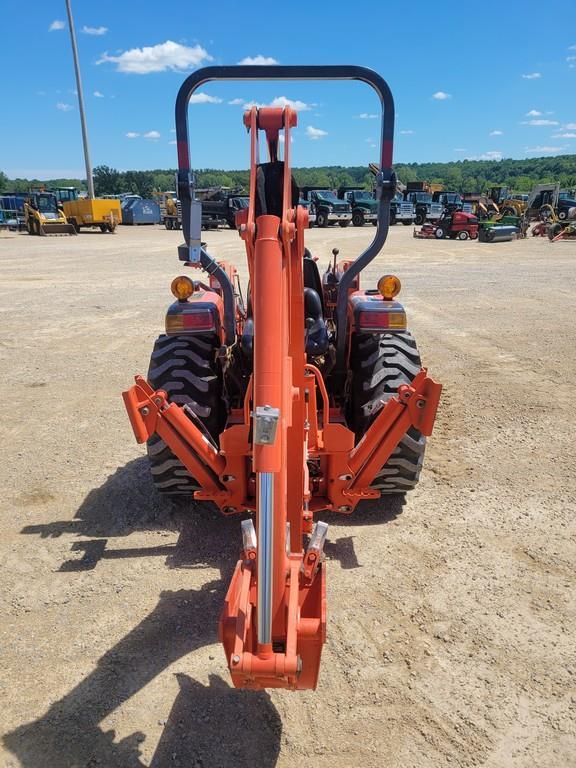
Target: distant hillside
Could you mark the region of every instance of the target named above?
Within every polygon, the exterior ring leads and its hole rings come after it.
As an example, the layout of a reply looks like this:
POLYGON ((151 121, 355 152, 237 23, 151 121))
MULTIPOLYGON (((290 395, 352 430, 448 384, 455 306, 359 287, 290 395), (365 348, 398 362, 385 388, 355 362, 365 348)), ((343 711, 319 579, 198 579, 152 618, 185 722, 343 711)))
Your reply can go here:
MULTIPOLYGON (((463 192, 484 191, 488 186, 500 184, 519 192, 528 192, 536 183, 549 183, 559 181, 563 188, 576 189, 576 154, 518 160, 506 159, 498 161, 480 160, 467 160, 445 163, 425 163, 397 164, 395 168, 398 178, 403 182, 421 180, 444 184, 447 189, 463 192)), ((155 191, 174 189, 174 170, 128 171, 121 172, 106 166, 99 166, 94 169, 95 190, 97 194, 116 194, 128 192, 148 197, 155 191)), ((366 167, 327 166, 329 167, 295 168, 294 173, 299 186, 312 185, 334 187, 341 185, 359 185, 372 188, 373 176, 366 167)), ((225 171, 213 169, 196 170, 197 186, 202 187, 221 186, 236 187, 246 187, 248 180, 248 170, 225 171)), ((25 191, 31 186, 70 186, 85 187, 84 181, 77 179, 60 179, 41 182, 36 180, 20 179, 10 180, 0 171, 0 191, 25 191)))

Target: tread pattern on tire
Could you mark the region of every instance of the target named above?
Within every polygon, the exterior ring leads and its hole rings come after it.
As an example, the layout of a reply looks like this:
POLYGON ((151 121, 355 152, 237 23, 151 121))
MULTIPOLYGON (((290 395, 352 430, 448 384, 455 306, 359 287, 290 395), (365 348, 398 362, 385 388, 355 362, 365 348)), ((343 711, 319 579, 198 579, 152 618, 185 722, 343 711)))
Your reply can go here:
MULTIPOLYGON (((416 343, 409 331, 396 334, 355 334, 352 341, 351 366, 354 372, 350 416, 351 425, 358 439, 364 434, 385 403, 396 393, 398 386, 411 382, 420 369, 421 363, 416 343)), ((373 481, 372 487, 379 489, 382 494, 403 493, 416 486, 423 463, 426 439, 419 431, 411 427, 373 481)))
MULTIPOLYGON (((195 336, 173 336, 161 335, 156 341, 152 352, 147 379, 154 388, 166 391, 170 401, 182 405, 187 404, 201 420, 217 443, 224 413, 224 403, 222 399, 222 383, 216 367, 215 356, 216 347, 210 338, 195 336)), ((191 495, 200 488, 197 482, 161 438, 155 435, 147 442, 148 459, 154 486, 162 495, 191 495)))

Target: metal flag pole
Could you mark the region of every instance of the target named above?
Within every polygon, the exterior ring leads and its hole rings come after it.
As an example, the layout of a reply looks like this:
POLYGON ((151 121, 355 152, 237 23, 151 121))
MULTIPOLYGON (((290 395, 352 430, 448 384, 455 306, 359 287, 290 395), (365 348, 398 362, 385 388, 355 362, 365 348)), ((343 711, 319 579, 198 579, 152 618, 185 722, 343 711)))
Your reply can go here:
POLYGON ((85 163, 88 194, 89 199, 94 199, 94 190, 92 170, 89 148, 82 86, 77 47, 70 0, 66 0, 66 5, 71 41, 75 72, 76 78, 78 99, 81 123, 85 163))

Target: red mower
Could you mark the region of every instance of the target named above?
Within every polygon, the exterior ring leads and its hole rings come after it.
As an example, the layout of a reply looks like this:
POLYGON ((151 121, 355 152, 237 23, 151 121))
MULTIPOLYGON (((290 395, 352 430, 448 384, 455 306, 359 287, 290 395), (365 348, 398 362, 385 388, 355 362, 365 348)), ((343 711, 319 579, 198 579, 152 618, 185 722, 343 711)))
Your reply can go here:
POLYGON ((452 239, 465 240, 470 239, 474 240, 478 238, 478 218, 472 214, 459 211, 451 213, 445 213, 436 223, 425 223, 419 231, 414 230, 414 237, 422 239, 444 239, 448 237, 452 239))

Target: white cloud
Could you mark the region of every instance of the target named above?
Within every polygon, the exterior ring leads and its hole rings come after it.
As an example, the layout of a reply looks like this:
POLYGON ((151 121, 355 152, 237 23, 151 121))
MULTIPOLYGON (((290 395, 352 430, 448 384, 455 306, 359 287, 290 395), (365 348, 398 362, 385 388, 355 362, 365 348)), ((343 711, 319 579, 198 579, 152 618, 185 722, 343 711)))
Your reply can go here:
POLYGON ((561 146, 537 146, 532 148, 526 148, 526 152, 531 153, 542 153, 544 154, 558 152, 565 148, 561 146))
POLYGON ((82 32, 89 35, 97 36, 101 36, 105 34, 108 30, 108 28, 104 26, 96 27, 92 27, 84 25, 82 29, 82 32))
POLYGON ((537 72, 533 72, 533 73, 526 74, 522 74, 522 78, 525 79, 531 80, 536 79, 540 79, 541 77, 541 73, 537 72))
POLYGON ((269 106, 270 107, 282 108, 289 107, 296 111, 309 111, 316 104, 308 104, 300 100, 296 100, 290 99, 284 96, 274 97, 270 104, 266 104, 254 101, 246 101, 240 98, 236 98, 229 101, 228 104, 236 106, 243 106, 245 110, 254 107, 260 108, 269 106))
POLYGON ((446 100, 452 98, 451 95, 445 92, 441 91, 438 91, 433 94, 432 98, 436 100, 446 100))
POLYGON ((494 130, 489 133, 490 136, 499 136, 503 135, 503 131, 499 130, 494 130))
POLYGON ((100 98, 104 98, 104 94, 97 90, 96 89, 93 93, 94 96, 100 98))
POLYGON ((572 139, 576 138, 576 133, 570 132, 566 132, 564 133, 554 134, 553 133, 552 138, 557 138, 572 139))
POLYGON ((380 116, 378 114, 368 113, 365 112, 360 114, 357 117, 360 119, 376 119, 380 116))
POLYGON ((160 138, 161 134, 157 131, 153 130, 143 134, 144 138, 152 140, 156 140, 160 138))
POLYGON ((307 126, 306 131, 308 138, 312 140, 316 140, 320 139, 324 137, 329 134, 327 132, 321 129, 316 128, 312 126, 307 126))
POLYGON ((399 133, 402 135, 413 135, 414 133, 414 131, 410 129, 406 129, 408 130, 401 130, 399 133))
POLYGON ((146 74, 154 72, 162 72, 167 70, 180 71, 195 68, 206 61, 210 61, 214 58, 208 54, 206 50, 199 45, 190 47, 168 40, 166 42, 152 46, 131 49, 116 56, 110 56, 105 52, 96 63, 101 64, 107 62, 115 63, 119 72, 138 74, 146 74))
POLYGON ((539 127, 546 126, 554 126, 559 125, 558 121, 555 121, 547 119, 533 119, 528 121, 522 121, 522 124, 527 125, 539 127))
POLYGON ((565 130, 566 129, 571 130, 576 130, 576 123, 568 123, 563 126, 565 130))
POLYGON ((538 110, 533 109, 526 113, 526 116, 533 117, 538 117, 542 115, 542 112, 538 110))
POLYGON ((210 103, 214 104, 221 103, 222 99, 212 96, 202 92, 200 92, 192 95, 189 100, 190 103, 210 103))
POLYGON ((176 133, 176 129, 172 128, 170 129, 170 133, 176 133))
POLYGON ((252 57, 249 56, 244 58, 237 63, 240 65, 277 65, 279 62, 272 57, 267 57, 260 54, 252 57))
POLYGON ((274 107, 289 107, 297 111, 307 111, 311 109, 311 106, 315 106, 314 104, 310 105, 302 101, 289 99, 284 96, 280 96, 273 99, 269 106, 274 107))
POLYGON ((65 28, 65 22, 63 21, 58 20, 54 20, 49 27, 49 31, 54 31, 61 30, 65 28))
POLYGON ((469 160, 478 160, 497 161, 501 160, 503 155, 501 151, 488 151, 479 155, 467 156, 466 159, 469 160))
POLYGON ((576 50, 576 45, 572 45, 568 47, 568 50, 576 50))
POLYGON ((140 136, 141 135, 137 132, 130 131, 125 134, 126 138, 130 139, 134 139, 140 136))
MULTIPOLYGON (((279 134, 279 142, 282 144, 286 143, 285 142, 285 134, 281 133, 283 134, 279 134)), ((292 135, 290 137, 290 143, 291 145, 294 141, 294 139, 292 135)))
POLYGON ((467 151, 467 149, 463 148, 457 148, 453 149, 453 151, 458 153, 462 153, 467 151))
POLYGON ((170 145, 176 145, 177 143, 177 141, 175 140, 171 140, 167 143, 170 145))
POLYGON ((73 106, 69 104, 63 102, 59 102, 56 104, 56 108, 61 111, 66 112, 73 110, 73 106))
POLYGON ((570 56, 565 58, 567 62, 576 61, 576 56, 570 56))

